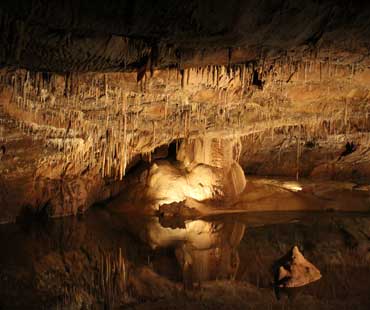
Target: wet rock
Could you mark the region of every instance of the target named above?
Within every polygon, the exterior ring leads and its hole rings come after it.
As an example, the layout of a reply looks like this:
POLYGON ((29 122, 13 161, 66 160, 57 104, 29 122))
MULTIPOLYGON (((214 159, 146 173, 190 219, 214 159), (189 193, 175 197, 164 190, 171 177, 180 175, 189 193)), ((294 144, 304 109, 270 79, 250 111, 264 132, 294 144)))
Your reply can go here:
POLYGON ((318 280, 322 277, 320 271, 311 263, 307 260, 299 250, 297 246, 294 246, 292 250, 281 260, 278 262, 279 268, 278 267, 277 284, 278 286, 284 288, 291 288, 304 286, 310 283, 314 282, 318 280))
POLYGON ((157 213, 159 217, 160 224, 164 227, 174 228, 185 228, 185 221, 190 219, 194 219, 202 213, 192 208, 187 207, 184 203, 170 203, 172 204, 160 205, 157 213))

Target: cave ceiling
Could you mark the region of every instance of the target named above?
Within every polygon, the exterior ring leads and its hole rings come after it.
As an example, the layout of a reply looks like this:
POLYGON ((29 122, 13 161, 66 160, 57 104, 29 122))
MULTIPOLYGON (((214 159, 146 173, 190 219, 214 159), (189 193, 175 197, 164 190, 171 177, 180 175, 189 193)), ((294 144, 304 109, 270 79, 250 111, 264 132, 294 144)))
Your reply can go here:
POLYGON ((294 1, 278 0, 260 1, 256 0, 244 1, 236 0, 224 1, 202 0, 179 1, 164 0, 154 1, 89 1, 85 0, 69 1, 22 0, 12 1, 3 0, 1 4, 0 18, 1 22, 0 63, 4 66, 18 66, 39 71, 67 72, 72 71, 120 71, 134 67, 144 62, 146 58, 151 58, 157 67, 175 66, 215 65, 252 61, 268 56, 275 57, 290 50, 315 50, 319 47, 330 49, 334 57, 344 61, 347 52, 354 52, 365 57, 369 39, 369 3, 353 1, 294 1), (230 49, 237 49, 229 60, 230 49))

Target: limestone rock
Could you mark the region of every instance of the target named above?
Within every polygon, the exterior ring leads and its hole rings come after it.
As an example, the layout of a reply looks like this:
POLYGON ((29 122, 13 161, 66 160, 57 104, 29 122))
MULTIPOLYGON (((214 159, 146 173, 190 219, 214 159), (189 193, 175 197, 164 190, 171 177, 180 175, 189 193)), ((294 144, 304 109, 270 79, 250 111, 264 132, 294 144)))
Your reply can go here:
POLYGON ((319 280, 322 276, 319 270, 302 255, 297 246, 294 246, 291 251, 291 255, 289 259, 284 264, 280 266, 278 279, 279 287, 293 288, 294 287, 300 287, 319 280))
POLYGON ((146 194, 150 200, 153 200, 156 205, 169 204, 175 202, 179 202, 183 201, 187 198, 195 199, 199 201, 216 198, 220 192, 221 185, 222 171, 219 169, 205 165, 197 165, 192 171, 188 173, 184 170, 166 161, 162 161, 153 164, 150 169, 147 184, 147 190, 146 194))

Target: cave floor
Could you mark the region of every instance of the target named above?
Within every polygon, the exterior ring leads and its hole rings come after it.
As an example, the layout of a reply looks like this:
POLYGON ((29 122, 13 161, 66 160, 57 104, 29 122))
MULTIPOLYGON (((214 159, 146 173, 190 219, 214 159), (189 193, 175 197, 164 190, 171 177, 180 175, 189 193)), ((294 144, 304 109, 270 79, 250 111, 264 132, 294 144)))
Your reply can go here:
MULTIPOLYGON (((335 204, 341 205, 348 194, 346 189, 339 190, 336 186, 335 192, 341 195, 331 195, 330 207, 320 210, 274 210, 262 212, 252 209, 248 211, 234 214, 222 213, 203 215, 195 220, 178 217, 176 221, 130 210, 118 209, 114 205, 95 206, 82 216, 57 219, 34 217, 21 218, 14 224, 0 225, 0 309, 104 309, 108 308, 153 309, 370 309, 370 213, 363 210, 348 212, 336 211, 335 204), (279 300, 273 286, 273 263, 287 253, 294 245, 298 246, 307 258, 321 271, 322 279, 301 288, 281 290, 279 300), (186 256, 191 257, 191 268, 185 268, 186 256)), ((280 195, 273 195, 268 199, 278 204, 285 204, 280 195)), ((267 186, 264 180, 252 186, 267 186)), ((327 198, 328 192, 315 190, 323 195, 327 198)), ((258 189, 254 198, 259 201, 258 189)), ((279 189, 284 195, 287 191, 279 189)), ((368 202, 364 196, 364 205, 368 202)))

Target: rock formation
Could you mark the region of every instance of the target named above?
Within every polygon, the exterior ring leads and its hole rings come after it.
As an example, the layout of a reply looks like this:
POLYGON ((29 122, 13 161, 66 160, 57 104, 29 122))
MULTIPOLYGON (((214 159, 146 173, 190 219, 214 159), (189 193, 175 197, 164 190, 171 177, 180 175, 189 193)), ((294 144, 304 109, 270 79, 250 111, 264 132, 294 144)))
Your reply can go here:
MULTIPOLYGON (((294 1, 214 1, 192 0, 178 5, 175 1, 159 0, 154 6, 148 1, 129 1, 91 2, 86 0, 68 1, 2 1, 0 8, 0 145, 1 149, 0 172, 0 222, 13 221, 25 206, 37 211, 44 210, 53 216, 73 214, 85 210, 95 202, 107 199, 122 191, 125 173, 143 156, 150 157, 155 149, 180 140, 194 149, 203 148, 207 157, 210 152, 231 151, 224 141, 237 141, 238 148, 223 172, 232 185, 224 191, 233 196, 243 190, 242 167, 247 174, 321 178, 353 181, 368 184, 370 175, 369 66, 370 29, 368 4, 340 2, 294 1), (347 143, 356 145, 354 151, 344 155, 347 143)), ((210 162, 198 151, 182 161, 189 171, 196 162, 220 168, 220 162, 210 162)), ((212 189, 189 197, 210 199, 212 189)), ((192 171, 193 178, 205 174, 192 171)))
POLYGON ((294 246, 288 255, 290 257, 279 267, 278 274, 278 279, 277 283, 279 287, 290 288, 299 287, 304 286, 308 284, 318 280, 322 277, 320 271, 302 255, 297 246, 294 246))

